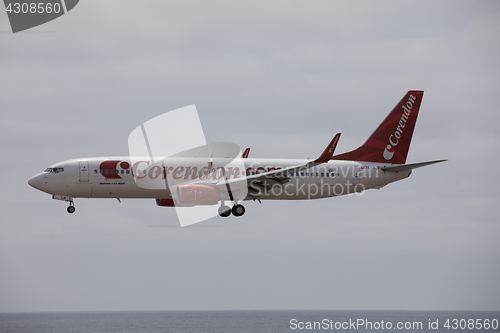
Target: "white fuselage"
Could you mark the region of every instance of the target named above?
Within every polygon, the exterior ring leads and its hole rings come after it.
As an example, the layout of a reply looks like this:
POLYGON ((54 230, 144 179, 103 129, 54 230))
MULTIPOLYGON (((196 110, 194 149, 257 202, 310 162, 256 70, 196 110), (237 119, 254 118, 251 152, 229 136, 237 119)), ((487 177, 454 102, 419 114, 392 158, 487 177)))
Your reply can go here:
MULTIPOLYGON (((172 198, 170 187, 183 183, 214 183, 272 170, 306 164, 308 160, 290 159, 238 159, 238 164, 242 167, 230 167, 224 159, 213 159, 209 165, 206 159, 178 157, 165 159, 162 166, 149 166, 147 162, 136 158, 132 164, 130 157, 119 156, 102 158, 84 158, 65 161, 53 165, 45 171, 31 178, 28 184, 49 194, 74 198, 172 198), (145 188, 137 181, 146 178, 163 182, 168 178, 168 185, 163 188, 145 188), (141 167, 149 167, 141 174, 141 167)), ((258 198, 265 200, 302 200, 322 198, 343 195, 373 188, 380 188, 392 182, 408 177, 411 171, 393 172, 385 172, 380 168, 391 164, 332 160, 318 166, 290 175, 288 182, 273 187, 272 181, 264 187, 252 186, 256 188, 244 200, 255 199, 255 193, 259 191, 258 198)))

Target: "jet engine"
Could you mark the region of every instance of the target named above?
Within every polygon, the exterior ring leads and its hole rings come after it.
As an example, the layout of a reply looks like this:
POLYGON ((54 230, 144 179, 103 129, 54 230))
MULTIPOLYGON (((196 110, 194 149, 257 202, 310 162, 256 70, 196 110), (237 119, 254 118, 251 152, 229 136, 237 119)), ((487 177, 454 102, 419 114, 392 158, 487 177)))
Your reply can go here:
POLYGON ((156 199, 156 203, 158 206, 169 207, 175 207, 175 203, 173 199, 163 198, 158 198, 156 199))
POLYGON ((185 184, 177 187, 176 194, 176 199, 180 206, 184 206, 207 205, 214 205, 218 203, 220 199, 219 196, 219 192, 217 188, 208 185, 198 184, 185 184))

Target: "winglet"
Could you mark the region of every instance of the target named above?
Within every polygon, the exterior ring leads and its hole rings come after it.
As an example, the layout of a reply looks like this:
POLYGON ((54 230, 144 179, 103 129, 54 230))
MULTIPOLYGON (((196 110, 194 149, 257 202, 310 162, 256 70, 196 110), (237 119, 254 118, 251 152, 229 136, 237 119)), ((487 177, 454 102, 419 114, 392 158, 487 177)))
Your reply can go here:
POLYGON ((327 147, 319 158, 313 161, 313 163, 325 163, 329 161, 332 157, 336 148, 338 142, 340 137, 341 133, 337 133, 333 139, 327 147))
POLYGON ((249 148, 246 148, 246 149, 242 155, 242 158, 248 158, 250 150, 250 146, 249 148))

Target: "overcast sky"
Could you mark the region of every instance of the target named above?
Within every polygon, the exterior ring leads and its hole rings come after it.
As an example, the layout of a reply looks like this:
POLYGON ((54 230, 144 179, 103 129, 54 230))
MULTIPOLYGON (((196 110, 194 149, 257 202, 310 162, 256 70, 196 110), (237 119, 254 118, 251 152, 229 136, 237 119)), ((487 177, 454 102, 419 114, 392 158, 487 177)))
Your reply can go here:
POLYGON ((155 1, 85 0, 63 17, 25 32, 12 34, 5 11, 0 13, 0 89, 2 182, 0 204, 0 311, 61 311, 235 309, 341 309, 500 310, 500 177, 500 124, 499 101, 500 77, 500 1, 155 1), (415 170, 408 179, 363 194, 311 201, 246 202, 246 214, 240 218, 213 218, 191 228, 179 228, 175 209, 158 207, 153 200, 76 199, 76 214, 67 214, 66 204, 28 186, 27 179, 57 162, 78 157, 127 155, 127 135, 140 124, 167 111, 195 103, 208 141, 229 141, 252 149, 251 157, 304 158, 318 156, 336 132, 343 132, 336 152, 346 152, 361 145, 409 89, 425 91, 407 162, 411 163, 446 158, 449 162, 415 170))

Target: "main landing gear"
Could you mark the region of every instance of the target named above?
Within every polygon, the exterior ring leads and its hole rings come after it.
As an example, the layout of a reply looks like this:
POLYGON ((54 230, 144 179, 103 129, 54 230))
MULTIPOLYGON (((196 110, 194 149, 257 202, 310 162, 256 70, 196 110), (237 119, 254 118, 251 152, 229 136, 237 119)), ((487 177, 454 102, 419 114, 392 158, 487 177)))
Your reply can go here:
POLYGON ((221 217, 227 217, 231 215, 231 212, 234 216, 238 217, 241 216, 245 213, 245 209, 243 205, 237 203, 231 208, 227 206, 222 202, 222 205, 219 207, 218 212, 221 217))
POLYGON ((223 205, 220 208, 219 206, 218 212, 221 217, 227 217, 231 215, 231 211, 230 207, 223 205))
POLYGON ((233 206, 232 210, 231 210, 233 215, 237 217, 241 216, 245 213, 245 209, 243 205, 239 204, 237 204, 233 206))

